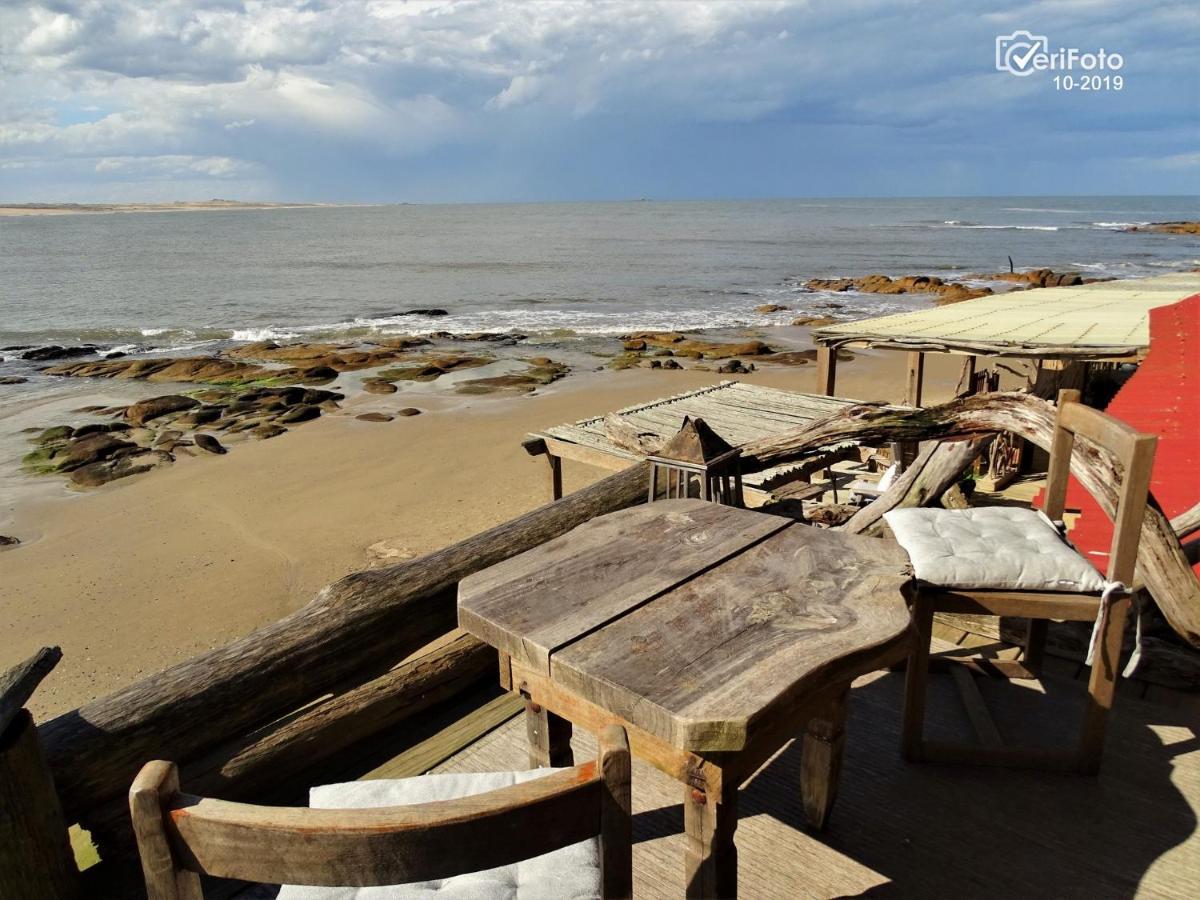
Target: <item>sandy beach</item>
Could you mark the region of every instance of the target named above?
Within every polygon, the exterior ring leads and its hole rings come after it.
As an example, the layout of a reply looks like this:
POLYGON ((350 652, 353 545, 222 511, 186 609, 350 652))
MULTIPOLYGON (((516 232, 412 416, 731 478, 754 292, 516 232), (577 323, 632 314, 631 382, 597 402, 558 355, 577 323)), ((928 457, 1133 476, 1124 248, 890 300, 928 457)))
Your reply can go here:
MULTIPOLYGON (((43 718, 61 712, 203 650, 220 645, 305 604, 322 586, 352 571, 423 554, 532 509, 549 499, 546 462, 526 456, 519 443, 527 432, 710 384, 727 378, 714 372, 630 370, 572 376, 526 397, 421 395, 422 415, 386 423, 362 422, 353 416, 382 404, 407 405, 409 400, 355 395, 341 409, 275 440, 241 443, 226 456, 203 455, 146 475, 124 479, 82 494, 41 490, 14 510, 22 545, 0 552, 7 639, 0 653, 1 668, 50 643, 63 646, 64 661, 35 697, 34 712, 43 718)), ((903 391, 903 359, 901 354, 868 353, 839 368, 839 394, 864 399, 899 400, 903 391)), ((741 380, 782 389, 813 391, 816 367, 764 367, 741 380)), ((952 393, 961 371, 955 358, 932 358, 927 373, 927 397, 933 402, 952 393)), ((574 491, 606 473, 568 461, 564 466, 565 489, 574 491)))

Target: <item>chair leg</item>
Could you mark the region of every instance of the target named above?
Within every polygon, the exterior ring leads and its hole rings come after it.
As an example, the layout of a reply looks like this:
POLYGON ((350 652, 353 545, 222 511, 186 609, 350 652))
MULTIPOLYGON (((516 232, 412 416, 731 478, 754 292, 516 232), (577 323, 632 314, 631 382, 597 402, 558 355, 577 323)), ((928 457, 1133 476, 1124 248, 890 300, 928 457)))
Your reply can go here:
POLYGON ((913 641, 906 668, 905 692, 902 725, 902 752, 905 758, 914 761, 922 759, 923 731, 932 631, 933 611, 932 604, 918 593, 912 604, 913 641))
POLYGON ((1131 603, 1131 597, 1122 597, 1102 608, 1099 638, 1088 681, 1088 696, 1079 746, 1079 770, 1085 774, 1096 774, 1099 770, 1106 730, 1108 714, 1112 705, 1119 673, 1120 661, 1125 626, 1131 603))
POLYGON ((1030 619, 1028 626, 1024 651, 1022 661, 1026 669, 1035 677, 1039 675, 1044 661, 1049 621, 1044 619, 1030 619))

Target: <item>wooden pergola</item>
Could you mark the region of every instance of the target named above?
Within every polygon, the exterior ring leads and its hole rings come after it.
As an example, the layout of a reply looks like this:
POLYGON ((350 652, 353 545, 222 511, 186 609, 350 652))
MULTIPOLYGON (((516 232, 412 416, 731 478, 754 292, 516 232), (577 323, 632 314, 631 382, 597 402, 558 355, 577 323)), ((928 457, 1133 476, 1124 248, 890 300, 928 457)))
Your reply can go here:
POLYGON ((1200 292, 1200 273, 1176 273, 1152 278, 1092 283, 1082 286, 1010 292, 927 309, 812 329, 812 337, 817 346, 818 393, 836 396, 837 350, 850 347, 891 349, 905 352, 907 359, 906 404, 921 407, 926 353, 943 353, 967 356, 969 381, 980 357, 1029 359, 1061 368, 1072 362, 1139 362, 1149 347, 1149 310, 1170 305, 1200 292))

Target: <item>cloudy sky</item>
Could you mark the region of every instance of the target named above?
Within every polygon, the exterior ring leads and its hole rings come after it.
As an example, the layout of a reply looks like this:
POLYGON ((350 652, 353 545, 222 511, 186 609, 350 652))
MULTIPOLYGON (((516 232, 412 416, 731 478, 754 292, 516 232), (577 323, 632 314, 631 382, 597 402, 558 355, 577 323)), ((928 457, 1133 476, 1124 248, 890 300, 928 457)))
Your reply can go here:
POLYGON ((210 198, 349 201, 458 201, 801 196, 1130 193, 1200 194, 1200 4, 1192 0, 1044 0, 990 4, 973 0, 861 0, 596 2, 540 0, 332 0, 180 3, 169 0, 4 1, 0 8, 0 200, 115 201, 210 198), (995 37, 1021 29, 1048 36, 1051 45, 1122 53, 1123 91, 1056 91, 1051 72, 1019 77, 995 70, 995 37))

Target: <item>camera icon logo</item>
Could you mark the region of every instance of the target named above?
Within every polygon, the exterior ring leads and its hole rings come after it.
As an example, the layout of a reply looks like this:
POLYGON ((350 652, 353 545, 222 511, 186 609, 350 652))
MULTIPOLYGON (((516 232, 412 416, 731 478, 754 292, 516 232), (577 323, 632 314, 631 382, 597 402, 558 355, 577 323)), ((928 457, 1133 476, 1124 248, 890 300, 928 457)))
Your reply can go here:
POLYGON ((1000 71, 1005 71, 1017 76, 1026 76, 1035 72, 1034 59, 1040 55, 1047 55, 1049 51, 1048 37, 1041 35, 1035 35, 1025 30, 1018 30, 1009 35, 997 35, 996 40, 996 68, 1000 71))

